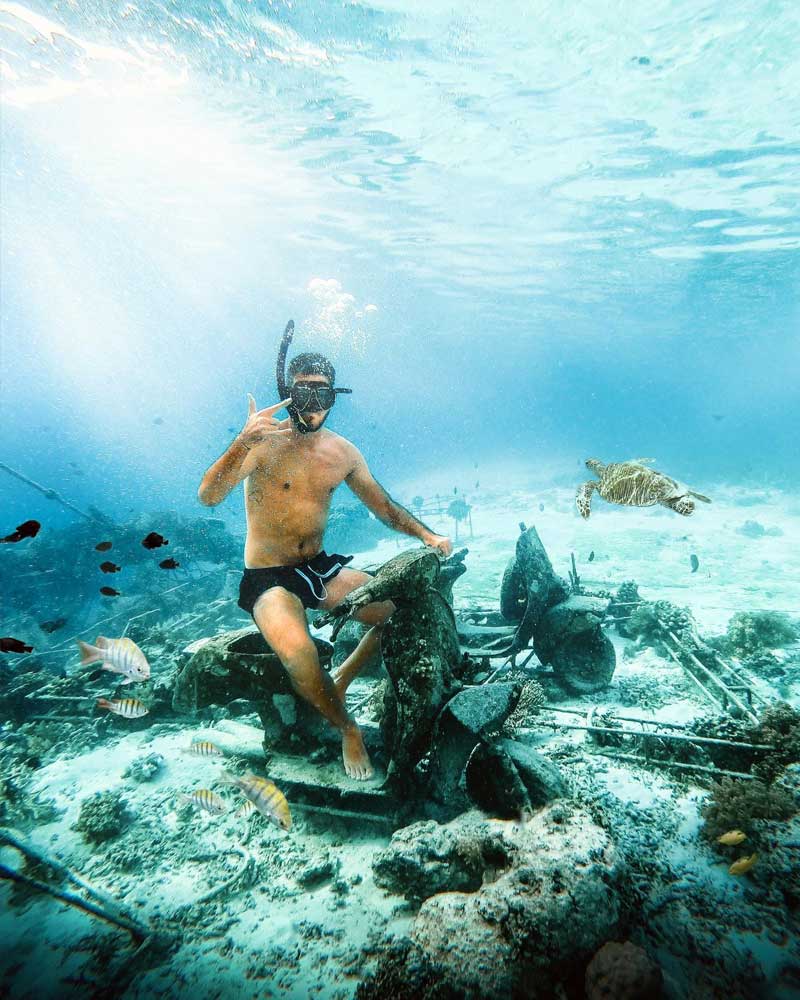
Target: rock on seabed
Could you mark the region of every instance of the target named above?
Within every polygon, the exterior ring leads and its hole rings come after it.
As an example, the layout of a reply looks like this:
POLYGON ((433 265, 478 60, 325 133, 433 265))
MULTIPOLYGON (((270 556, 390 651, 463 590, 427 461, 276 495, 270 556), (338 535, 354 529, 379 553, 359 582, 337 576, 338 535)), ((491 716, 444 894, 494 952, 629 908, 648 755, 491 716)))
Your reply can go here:
MULTIPOLYGON (((424 900, 410 935, 419 952, 441 971, 448 984, 467 998, 506 1000, 510 997, 550 998, 553 986, 575 963, 585 963, 597 949, 614 934, 620 911, 618 890, 623 864, 607 833, 582 810, 561 801, 539 811, 525 823, 484 818, 471 812, 433 830, 430 823, 415 824, 419 843, 415 851, 408 831, 395 834, 406 877, 414 880, 412 895, 422 896, 427 874, 431 886, 440 891, 449 871, 457 887, 476 879, 476 866, 483 869, 477 891, 441 891, 424 900), (411 869, 416 855, 421 870, 415 875, 411 869), (433 854, 424 846, 432 838, 433 854)), ((386 871, 391 843, 381 862, 386 871)))

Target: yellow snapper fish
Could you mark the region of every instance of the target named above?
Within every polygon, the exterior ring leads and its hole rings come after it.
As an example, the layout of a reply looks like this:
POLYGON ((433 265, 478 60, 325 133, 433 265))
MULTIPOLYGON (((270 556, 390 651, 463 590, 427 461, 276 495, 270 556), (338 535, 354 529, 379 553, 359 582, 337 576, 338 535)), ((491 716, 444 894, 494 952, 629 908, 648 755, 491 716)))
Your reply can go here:
POLYGON ((729 868, 729 874, 734 875, 741 875, 749 871, 754 865, 758 857, 758 853, 754 853, 748 857, 743 857, 736 860, 729 868))
POLYGON ((217 756, 224 757, 223 751, 210 741, 194 740, 184 752, 197 756, 217 756))
POLYGON ((223 772, 219 780, 226 784, 232 785, 238 788, 263 816, 281 828, 288 831, 291 827, 292 821, 288 803, 284 795, 271 780, 248 773, 240 777, 223 772))
POLYGON ((191 803, 201 809, 214 815, 220 815, 226 812, 227 807, 223 799, 219 795, 208 789, 197 789, 189 795, 181 795, 182 801, 191 803))
POLYGON ((130 698, 110 700, 101 698, 96 703, 98 708, 107 710, 122 717, 130 719, 135 719, 140 718, 149 713, 149 709, 139 700, 130 698))
POLYGON ((731 830, 717 838, 717 843, 727 846, 736 846, 742 843, 748 836, 740 830, 731 830))
POLYGON ((123 685, 148 680, 150 676, 150 666, 142 651, 135 642, 129 638, 109 638, 98 636, 94 645, 77 640, 81 655, 81 665, 83 666, 103 660, 101 669, 124 675, 123 685))

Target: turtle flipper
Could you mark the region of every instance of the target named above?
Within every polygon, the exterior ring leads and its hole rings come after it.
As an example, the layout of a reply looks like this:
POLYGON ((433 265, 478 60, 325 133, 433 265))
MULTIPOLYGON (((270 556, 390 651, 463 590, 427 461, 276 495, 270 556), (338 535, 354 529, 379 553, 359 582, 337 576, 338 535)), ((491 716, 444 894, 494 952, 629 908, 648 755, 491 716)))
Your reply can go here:
POLYGON ((695 508, 695 503, 686 495, 679 497, 661 501, 662 505, 667 507, 684 516, 688 516, 692 514, 695 508))
POLYGON ((701 494, 694 491, 690 491, 690 495, 701 501, 705 503, 712 503, 711 499, 701 494))
POLYGON ((576 506, 582 518, 588 519, 590 515, 592 493, 597 488, 598 483, 593 481, 589 481, 580 485, 576 494, 576 506))

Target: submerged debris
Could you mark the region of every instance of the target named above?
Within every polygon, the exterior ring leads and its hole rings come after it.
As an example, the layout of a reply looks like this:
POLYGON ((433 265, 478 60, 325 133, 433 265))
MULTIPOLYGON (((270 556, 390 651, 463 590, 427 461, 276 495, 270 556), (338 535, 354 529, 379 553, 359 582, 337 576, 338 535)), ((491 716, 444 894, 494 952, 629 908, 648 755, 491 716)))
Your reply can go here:
POLYGON ((142 783, 152 781, 165 767, 166 761, 163 755, 159 753, 151 753, 136 759, 130 763, 123 773, 123 777, 130 777, 135 783, 142 783))

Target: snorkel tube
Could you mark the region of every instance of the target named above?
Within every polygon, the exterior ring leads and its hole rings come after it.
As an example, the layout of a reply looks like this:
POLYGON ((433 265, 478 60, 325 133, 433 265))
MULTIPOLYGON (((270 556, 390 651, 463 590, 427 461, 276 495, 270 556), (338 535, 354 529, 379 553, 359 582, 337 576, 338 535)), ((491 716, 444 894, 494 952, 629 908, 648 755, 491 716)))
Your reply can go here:
MULTIPOLYGON (((290 319, 287 323, 280 345, 277 357, 276 370, 276 382, 279 399, 283 400, 291 396, 291 389, 286 382, 286 359, 289 347, 292 341, 295 329, 294 322, 290 319)), ((301 414, 292 401, 286 408, 294 425, 301 434, 306 434, 315 431, 305 423, 301 414)), ((333 388, 334 394, 350 394, 353 390, 345 388, 333 388)))

